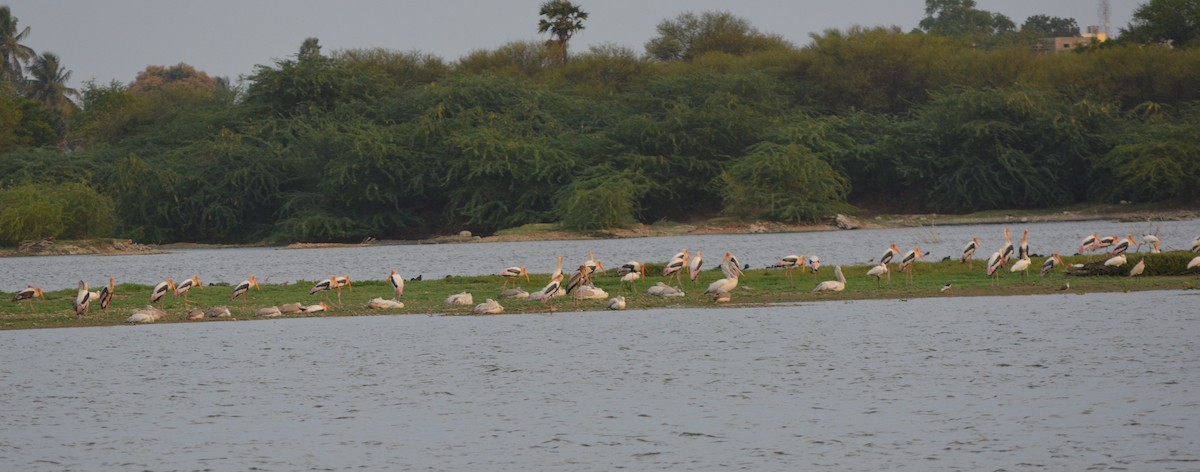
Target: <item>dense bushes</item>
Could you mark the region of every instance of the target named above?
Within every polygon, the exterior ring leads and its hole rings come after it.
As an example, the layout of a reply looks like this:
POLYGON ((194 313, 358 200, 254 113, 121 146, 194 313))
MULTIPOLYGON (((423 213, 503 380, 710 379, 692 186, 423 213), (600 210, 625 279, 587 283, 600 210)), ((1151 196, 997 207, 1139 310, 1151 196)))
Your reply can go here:
POLYGON ((1071 54, 1034 56, 1022 45, 976 49, 963 40, 883 28, 825 32, 801 50, 737 24, 745 47, 725 48, 698 42, 667 60, 655 60, 618 47, 595 48, 559 66, 541 43, 515 43, 471 54, 453 64, 419 53, 374 49, 341 51, 323 57, 313 40, 302 55, 257 68, 241 88, 218 82, 201 87, 131 87, 118 83, 85 86, 83 111, 72 116, 67 142, 60 143, 29 101, 0 99, 0 178, 6 197, 3 237, 10 243, 22 237, 118 233, 142 241, 241 242, 415 237, 462 229, 484 232, 531 223, 557 222, 571 229, 592 230, 641 222, 726 215, 806 222, 859 206, 891 210, 963 211, 1068 204, 1092 200, 1195 201, 1200 183, 1200 117, 1189 104, 1200 98, 1200 50, 1115 46, 1071 54), (82 200, 96 207, 86 215, 64 213, 82 200), (32 199, 34 188, 75 198, 32 199))

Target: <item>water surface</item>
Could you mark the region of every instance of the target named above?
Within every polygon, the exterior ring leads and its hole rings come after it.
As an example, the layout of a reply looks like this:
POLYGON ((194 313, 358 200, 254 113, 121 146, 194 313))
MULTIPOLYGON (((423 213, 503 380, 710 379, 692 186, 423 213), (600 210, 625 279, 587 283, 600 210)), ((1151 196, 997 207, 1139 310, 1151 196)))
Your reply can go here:
POLYGON ((0 470, 397 470, 611 470, 615 469, 782 470, 1196 470, 1200 465, 1200 313, 1195 292, 1142 292, 1018 297, 830 302, 748 309, 688 309, 481 317, 390 316, 296 319, 0 332, 5 361, 0 368, 0 470))

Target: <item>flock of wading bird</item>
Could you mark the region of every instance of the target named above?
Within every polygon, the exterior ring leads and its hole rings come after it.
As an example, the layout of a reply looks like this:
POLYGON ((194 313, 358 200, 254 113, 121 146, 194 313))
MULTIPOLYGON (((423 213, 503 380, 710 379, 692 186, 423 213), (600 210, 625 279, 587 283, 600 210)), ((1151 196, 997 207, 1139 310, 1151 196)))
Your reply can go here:
MULTIPOLYGON (((580 300, 607 299, 609 294, 592 283, 593 274, 607 270, 589 251, 588 258, 564 283, 563 256, 559 256, 556 270, 552 272, 548 283, 539 292, 531 293, 509 283, 521 277, 531 280, 525 267, 516 266, 503 269, 497 274, 505 280, 499 298, 536 300, 546 304, 553 313, 555 299, 570 296, 577 308, 580 300)), ((133 323, 153 322, 165 316, 165 296, 169 293, 183 298, 187 320, 232 316, 227 306, 189 309, 187 294, 191 288, 204 288, 198 274, 177 284, 171 277, 156 285, 150 293, 150 304, 133 312, 127 321, 133 323)), ((1087 255, 1090 262, 1094 252, 1105 250, 1105 267, 1121 267, 1128 264, 1127 253, 1130 248, 1140 249, 1143 244, 1150 245, 1152 254, 1160 252, 1161 241, 1156 235, 1146 234, 1139 243, 1132 237, 1100 237, 1094 232, 1081 242, 1077 254, 1087 255)), ((662 272, 668 283, 660 281, 643 292, 648 295, 663 297, 684 297, 683 280, 684 272, 696 284, 703 266, 702 252, 698 251, 693 255, 685 248, 670 258, 662 272)), ((1018 245, 1013 244, 1009 229, 1004 230, 1005 243, 987 259, 986 273, 995 286, 1002 268, 1021 274, 1022 282, 1031 264, 1027 229, 1018 245)), ((342 287, 353 290, 350 276, 344 275, 325 278, 310 289, 309 295, 322 294, 324 299, 316 304, 293 303, 257 309, 256 316, 277 317, 285 314, 318 313, 329 309, 328 294, 335 291, 340 306, 342 287)), ((891 278, 890 265, 895 261, 898 270, 906 275, 908 284, 912 283, 915 262, 926 258, 917 246, 902 255, 900 249, 893 243, 867 272, 881 286, 883 277, 891 278)), ((725 277, 709 284, 704 293, 716 303, 729 302, 740 278, 749 265, 742 265, 732 253, 726 252, 718 267, 725 277)), ((72 303, 78 319, 86 315, 92 303, 97 303, 107 312, 115 291, 115 279, 110 277, 107 285, 93 292, 85 281, 80 281, 77 294, 72 303)), ((818 272, 821 261, 817 256, 787 255, 768 268, 783 269, 790 286, 794 288, 793 270, 818 272)), ((375 298, 366 303, 368 308, 403 308, 404 304, 397 300, 404 292, 404 279, 393 269, 387 279, 393 288, 395 297, 391 299, 375 298)), ((646 277, 646 265, 637 261, 629 261, 617 269, 622 289, 646 277)), ((812 292, 843 291, 847 283, 840 265, 834 268, 835 280, 821 281, 812 292)), ((260 289, 257 279, 253 275, 233 287, 230 300, 242 299, 243 305, 250 289, 260 289)), ((30 286, 14 295, 12 302, 27 302, 32 312, 35 298, 46 298, 41 288, 30 286)), ((976 236, 966 244, 959 259, 973 271, 974 254, 982 246, 976 236)), ((496 300, 489 298, 471 311, 476 314, 495 314, 505 309, 496 300)), ((1053 253, 1042 265, 1039 275, 1044 276, 1065 264, 1058 253, 1053 253)), ((450 296, 443 302, 447 305, 470 305, 474 303, 471 293, 461 292, 450 296)), ((624 295, 607 300, 607 309, 624 310, 627 304, 624 295)), ((1129 278, 1141 275, 1146 267, 1144 257, 1128 271, 1129 278)), ((1189 270, 1200 266, 1200 256, 1196 256, 1186 265, 1189 270)), ((1200 254, 1200 236, 1192 242, 1191 252, 1200 254)), ((951 288, 948 283, 941 291, 951 288)))

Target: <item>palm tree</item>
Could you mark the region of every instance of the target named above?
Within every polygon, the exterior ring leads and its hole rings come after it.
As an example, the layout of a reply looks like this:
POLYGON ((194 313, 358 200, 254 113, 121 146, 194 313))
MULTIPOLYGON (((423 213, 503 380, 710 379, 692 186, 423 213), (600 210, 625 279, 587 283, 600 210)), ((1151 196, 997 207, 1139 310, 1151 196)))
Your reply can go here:
POLYGON ((70 80, 71 72, 63 68, 57 55, 48 52, 36 57, 29 69, 30 76, 26 88, 28 98, 40 102, 45 108, 59 112, 65 116, 77 109, 77 105, 69 97, 78 98, 80 95, 78 91, 67 86, 67 82, 70 80))
POLYGON ((565 64, 568 41, 577 31, 585 29, 582 22, 588 18, 588 14, 568 0, 551 0, 542 4, 539 14, 543 17, 538 24, 538 33, 550 32, 555 38, 553 41, 556 46, 560 64, 565 64))
POLYGON ((30 30, 28 26, 18 32, 17 25, 18 19, 12 16, 10 9, 7 5, 1 5, 0 10, 0 79, 19 85, 24 80, 23 69, 25 63, 35 56, 34 50, 20 43, 29 35, 30 30))

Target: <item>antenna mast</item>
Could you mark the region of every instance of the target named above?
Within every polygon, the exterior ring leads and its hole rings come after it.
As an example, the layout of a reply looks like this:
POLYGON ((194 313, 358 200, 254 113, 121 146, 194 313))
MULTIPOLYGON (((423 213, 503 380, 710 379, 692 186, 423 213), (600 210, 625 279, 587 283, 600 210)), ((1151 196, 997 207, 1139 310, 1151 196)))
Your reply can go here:
POLYGON ((1111 9, 1109 0, 1099 0, 1098 11, 1103 30, 1106 38, 1111 38, 1111 23, 1110 19, 1111 15, 1111 9))

